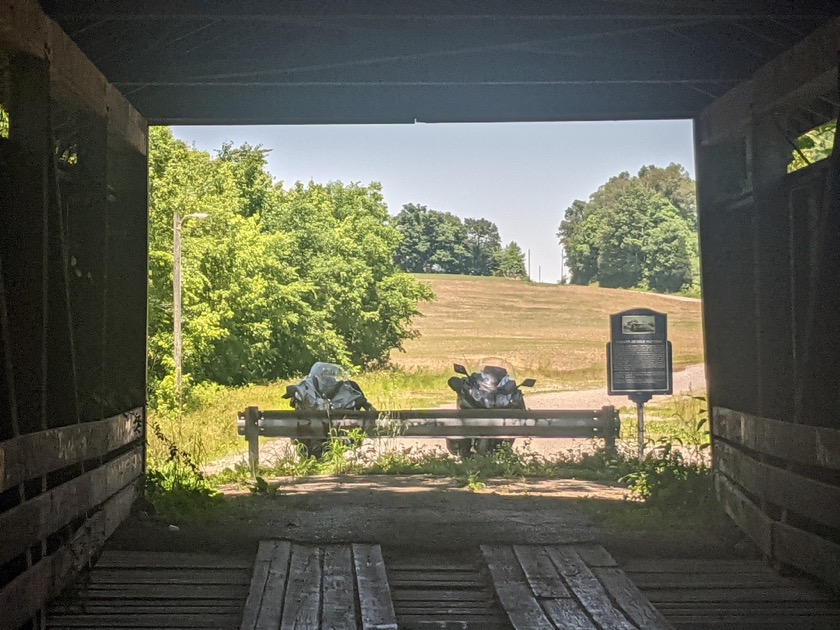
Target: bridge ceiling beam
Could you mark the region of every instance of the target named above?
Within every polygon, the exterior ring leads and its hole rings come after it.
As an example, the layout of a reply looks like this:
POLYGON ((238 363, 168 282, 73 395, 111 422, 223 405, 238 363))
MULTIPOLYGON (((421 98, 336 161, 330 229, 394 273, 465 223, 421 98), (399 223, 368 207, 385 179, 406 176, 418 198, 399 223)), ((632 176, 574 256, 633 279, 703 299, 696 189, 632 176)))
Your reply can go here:
POLYGON ((546 120, 690 117, 840 11, 840 4, 832 1, 748 0, 672 0, 561 2, 495 0, 479 3, 456 0, 417 2, 405 0, 286 1, 246 0, 235 2, 188 0, 168 5, 148 0, 42 0, 42 4, 90 58, 148 119, 160 122, 193 121, 231 123, 252 119, 267 122, 386 122, 424 117, 437 120, 546 120), (254 98, 271 99, 265 103, 242 102, 254 98), (384 97, 392 99, 394 107, 379 101, 384 97))

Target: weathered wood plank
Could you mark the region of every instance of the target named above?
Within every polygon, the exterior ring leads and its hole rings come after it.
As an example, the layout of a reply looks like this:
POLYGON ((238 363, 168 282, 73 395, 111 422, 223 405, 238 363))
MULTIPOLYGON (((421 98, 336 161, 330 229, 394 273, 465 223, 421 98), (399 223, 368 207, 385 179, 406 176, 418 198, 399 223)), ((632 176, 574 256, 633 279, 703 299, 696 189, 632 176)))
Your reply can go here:
POLYGON ((718 498, 726 512, 733 520, 750 538, 764 554, 770 556, 772 549, 772 520, 766 515, 722 473, 715 473, 715 486, 718 498))
POLYGON ((587 614, 576 600, 571 598, 567 599, 561 599, 547 600, 542 603, 543 607, 550 618, 558 628, 565 630, 597 630, 597 628, 587 614))
POLYGON ((107 419, 47 430, 20 436, 0 443, 0 492, 26 481, 70 465, 103 456, 142 437, 142 409, 138 408, 107 419))
POLYGON ((0 564, 14 557, 95 507, 142 474, 143 458, 143 447, 138 447, 133 450, 92 471, 75 478, 0 515, 0 564))
MULTIPOLYGON (((321 549, 313 546, 292 545, 292 554, 280 628, 284 630, 318 630, 319 626, 321 595, 321 549)), ((269 630, 267 625, 264 630, 269 630)))
POLYGON ((731 574, 736 573, 763 573, 769 575, 777 575, 765 564, 759 560, 742 559, 732 560, 712 559, 708 560, 696 559, 628 559, 621 564, 626 573, 650 573, 654 574, 665 573, 683 574, 708 573, 712 574, 717 573, 731 574))
POLYGON ((254 561, 237 556, 204 554, 200 553, 168 552, 125 551, 105 550, 97 562, 97 568, 128 569, 180 569, 184 568, 195 569, 243 569, 252 570, 254 561))
POLYGON ((435 589, 423 590, 417 589, 413 589, 409 591, 395 591, 391 596, 394 602, 429 602, 433 603, 438 602, 470 602, 474 603, 479 602, 491 603, 494 597, 488 593, 468 591, 458 588, 450 588, 449 590, 435 589))
POLYGON ((171 616, 185 614, 202 614, 207 613, 236 615, 238 621, 242 612, 241 600, 229 601, 206 600, 201 604, 192 599, 189 603, 173 602, 146 601, 141 603, 87 600, 65 603, 53 603, 49 606, 48 615, 56 618, 62 615, 117 615, 122 614, 131 615, 164 614, 171 616))
POLYGON ((524 546, 516 545, 514 550, 533 593, 538 598, 566 598, 572 597, 544 548, 535 546, 524 546))
POLYGON ((759 462, 748 454, 738 450, 722 442, 718 442, 715 446, 719 471, 735 481, 749 492, 769 502, 797 513, 823 524, 840 529, 840 511, 836 506, 840 505, 840 487, 811 479, 787 470, 759 462))
POLYGON ((239 617, 238 613, 215 613, 209 612, 170 614, 135 614, 123 612, 112 614, 93 614, 61 615, 48 624, 48 628, 56 627, 73 628, 168 628, 222 629, 228 630, 236 624, 239 617))
POLYGON ((685 602, 696 603, 710 601, 733 603, 743 602, 762 603, 766 602, 771 604, 779 601, 798 602, 820 602, 833 601, 830 594, 800 587, 781 586, 757 588, 746 586, 740 589, 725 588, 695 589, 650 589, 645 593, 649 600, 657 607, 666 602, 674 603, 685 602))
POLYGON ((612 603, 602 584, 573 549, 560 547, 546 547, 551 558, 560 574, 583 607, 595 622, 600 625, 615 630, 636 630, 635 626, 612 603))
POLYGON ((207 584, 196 584, 180 585, 176 588, 166 584, 130 584, 126 585, 112 585, 105 587, 98 585, 91 585, 87 587, 86 592, 89 597, 104 600, 142 600, 152 598, 162 600, 180 600, 203 599, 235 600, 240 597, 239 589, 233 590, 230 585, 207 584))
POLYGON ((215 584, 246 585, 250 582, 245 572, 240 569, 229 570, 219 569, 206 569, 190 570, 165 568, 157 570, 149 569, 132 570, 128 569, 112 569, 106 568, 100 569, 98 568, 87 577, 89 583, 103 586, 119 584, 169 584, 173 585, 182 584, 215 584))
POLYGON ((244 609, 241 630, 254 630, 263 627, 279 628, 285 591, 285 583, 287 578, 291 545, 287 541, 260 541, 260 543, 255 561, 248 597, 244 609))
POLYGON ((493 580, 494 586, 499 599, 512 624, 516 630, 554 630, 554 626, 546 616, 528 585, 527 579, 512 548, 505 546, 482 545, 481 549, 493 580))
POLYGON ((712 431, 714 435, 742 445, 746 448, 792 462, 812 466, 840 470, 840 431, 828 428, 811 426, 759 417, 725 408, 715 407, 713 411, 712 431))
POLYGON ((352 548, 357 584, 363 630, 397 630, 397 625, 390 588, 385 569, 385 565, 379 545, 353 544, 352 548))
POLYGON ((774 555, 781 561, 804 570, 836 588, 840 587, 840 545, 821 537, 780 522, 773 522, 773 544, 774 555))
POLYGON ((128 515, 136 496, 136 489, 133 485, 123 489, 111 498, 87 520, 85 524, 69 542, 49 556, 43 558, 26 572, 16 578, 0 590, 0 610, 5 611, 0 617, 0 630, 15 630, 44 606, 48 599, 59 595, 80 570, 88 564, 92 557, 128 515))
POLYGON ((321 627, 337 630, 356 630, 356 600, 355 585, 353 575, 353 564, 351 548, 347 545, 331 546, 324 547, 322 598, 323 598, 322 609, 321 627))
POLYGON ((614 601, 637 626, 646 630, 674 630, 672 626, 641 592, 622 570, 616 568, 602 567, 593 569, 594 573, 614 601))
POLYGON ((44 558, 26 572, 17 577, 0 591, 0 609, 3 613, 0 617, 0 630, 17 630, 28 620, 33 617, 44 604, 49 594, 52 577, 51 566, 49 558, 44 558))
POLYGON ((617 563, 611 555, 603 546, 597 545, 577 545, 573 547, 575 551, 590 568, 599 567, 616 567, 617 563))

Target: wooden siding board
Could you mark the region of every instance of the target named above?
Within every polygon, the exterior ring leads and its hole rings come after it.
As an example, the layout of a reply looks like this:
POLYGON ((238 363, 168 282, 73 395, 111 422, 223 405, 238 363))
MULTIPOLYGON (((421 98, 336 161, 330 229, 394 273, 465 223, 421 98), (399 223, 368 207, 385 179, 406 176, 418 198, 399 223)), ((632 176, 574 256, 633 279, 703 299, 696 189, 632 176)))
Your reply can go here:
POLYGON ((16 630, 44 606, 48 599, 59 595, 81 569, 88 565, 96 552, 127 516, 136 497, 136 486, 130 485, 113 496, 82 525, 69 542, 50 555, 44 557, 24 573, 0 590, 0 610, 5 611, 0 617, 0 630, 16 630))
POLYGON ((840 431, 823 427, 818 427, 760 417, 730 409, 715 407, 713 413, 713 431, 714 435, 739 444, 749 449, 800 464, 840 471, 840 431))
POLYGON ((91 471, 73 479, 0 515, 0 564, 14 557, 100 504, 134 480, 142 473, 143 459, 143 447, 137 448, 91 471))
POLYGON ((46 430, 19 436, 0 443, 0 491, 68 466, 106 455, 113 450, 127 445, 142 436, 142 409, 137 408, 107 419, 46 430))
POLYGON ((747 454, 719 441, 715 446, 717 453, 718 467, 719 471, 734 480, 747 491, 766 501, 802 515, 813 520, 835 528, 840 528, 840 512, 837 508, 840 503, 840 487, 814 480, 790 471, 757 461, 747 454))

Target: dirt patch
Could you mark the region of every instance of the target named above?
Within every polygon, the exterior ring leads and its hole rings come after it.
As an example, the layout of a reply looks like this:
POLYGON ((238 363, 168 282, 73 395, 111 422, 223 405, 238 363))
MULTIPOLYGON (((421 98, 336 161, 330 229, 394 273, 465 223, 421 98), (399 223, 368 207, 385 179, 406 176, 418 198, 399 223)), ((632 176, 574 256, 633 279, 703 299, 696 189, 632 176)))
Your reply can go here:
POLYGON ((110 544, 111 548, 216 552, 247 555, 255 552, 259 539, 282 538, 305 542, 369 542, 391 547, 425 547, 437 549, 467 549, 483 543, 512 544, 552 544, 598 542, 620 557, 733 557, 742 538, 724 515, 718 513, 696 521, 654 517, 628 521, 625 513, 635 507, 627 503, 627 490, 616 485, 578 480, 488 480, 484 488, 474 491, 464 487, 461 480, 423 476, 350 476, 302 480, 280 479, 271 482, 278 489, 274 495, 253 495, 246 489, 233 486, 223 488, 229 508, 224 515, 199 522, 177 523, 178 531, 170 530, 171 523, 152 517, 133 517, 116 533, 110 544))

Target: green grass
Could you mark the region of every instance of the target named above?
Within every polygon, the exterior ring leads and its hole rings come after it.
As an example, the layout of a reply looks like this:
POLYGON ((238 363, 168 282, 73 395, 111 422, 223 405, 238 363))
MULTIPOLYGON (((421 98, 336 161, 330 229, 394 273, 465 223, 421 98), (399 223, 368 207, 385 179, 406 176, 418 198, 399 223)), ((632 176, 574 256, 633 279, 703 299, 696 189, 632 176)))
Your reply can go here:
MULTIPOLYGON (((604 356, 609 314, 632 307, 647 307, 669 314, 669 335, 674 345, 674 363, 677 368, 703 362, 699 302, 674 300, 654 294, 586 287, 539 284, 493 277, 423 275, 419 277, 430 283, 438 299, 421 307, 423 315, 414 321, 422 336, 406 343, 405 352, 392 353, 393 369, 370 372, 355 377, 374 406, 381 410, 404 408, 432 408, 454 402, 454 395, 446 385, 454 361, 475 368, 481 358, 498 356, 512 364, 518 379, 530 377, 538 379, 534 392, 566 391, 602 387, 605 382, 604 356)), ((263 409, 289 409, 288 402, 281 397, 287 384, 300 379, 237 388, 201 387, 194 391, 192 404, 182 418, 150 412, 150 421, 200 465, 241 450, 245 442, 236 434, 235 415, 252 404, 263 409)), ((674 435, 689 436, 691 428, 679 421, 679 414, 665 403, 648 406, 650 436, 674 435)), ((168 446, 152 435, 149 440, 151 461, 166 461, 168 446)), ((623 412, 625 436, 632 439, 636 428, 633 410, 623 412)))
MULTIPOLYGON (((673 396, 661 402, 649 403, 645 405, 645 432, 647 441, 656 442, 666 439, 686 446, 699 446, 708 442, 707 407, 705 396, 699 393, 695 395, 683 395, 673 396)), ((634 442, 638 439, 636 406, 620 408, 622 427, 621 435, 622 439, 634 442)))

